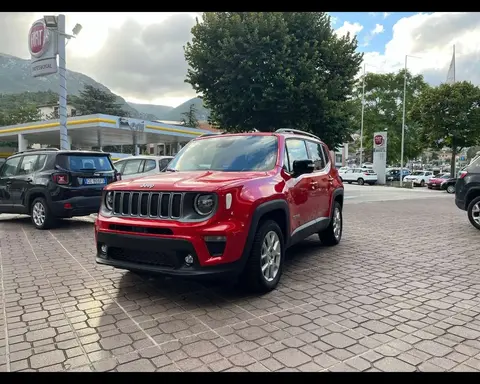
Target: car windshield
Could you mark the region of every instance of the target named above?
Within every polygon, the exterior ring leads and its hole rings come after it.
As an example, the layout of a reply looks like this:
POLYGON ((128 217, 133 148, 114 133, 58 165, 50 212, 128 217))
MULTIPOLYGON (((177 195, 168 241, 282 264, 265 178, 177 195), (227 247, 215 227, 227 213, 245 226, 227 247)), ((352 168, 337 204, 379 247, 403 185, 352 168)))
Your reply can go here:
POLYGON ((267 171, 273 169, 276 163, 278 149, 277 137, 273 136, 251 135, 246 135, 242 136, 221 136, 193 141, 186 145, 177 155, 167 168, 168 171, 198 171, 205 170, 231 172, 252 171, 267 171))
POLYGON ((57 163, 61 168, 75 172, 82 171, 90 170, 99 171, 113 171, 112 165, 109 159, 107 154, 103 155, 77 154, 59 154, 57 157, 57 163))
POLYGON ((416 171, 414 172, 410 175, 417 176, 423 176, 424 174, 425 173, 420 171, 416 171))

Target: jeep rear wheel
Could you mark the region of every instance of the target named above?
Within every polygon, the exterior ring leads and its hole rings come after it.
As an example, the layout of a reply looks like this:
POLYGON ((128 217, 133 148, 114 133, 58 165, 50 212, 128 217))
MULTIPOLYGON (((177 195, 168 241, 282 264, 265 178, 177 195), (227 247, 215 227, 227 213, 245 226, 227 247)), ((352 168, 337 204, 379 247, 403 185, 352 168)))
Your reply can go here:
POLYGON ((55 223, 55 219, 52 214, 44 198, 36 198, 33 202, 31 208, 31 216, 32 222, 37 229, 48 229, 52 227, 55 223))
POLYGON ((358 185, 364 185, 364 179, 363 178, 359 178, 357 181, 358 185))
POLYGON ((343 219, 342 208, 339 202, 335 201, 333 210, 333 214, 328 227, 322 231, 318 233, 319 237, 323 245, 331 246, 339 244, 342 236, 343 228, 343 219))
POLYGON ((284 240, 282 232, 276 221, 268 220, 260 224, 255 235, 250 255, 242 275, 242 283, 247 290, 266 293, 276 288, 280 279, 283 270, 284 254, 284 240))
POLYGON ((480 230, 480 196, 473 199, 468 206, 467 210, 467 214, 470 221, 472 225, 476 228, 480 230))
POLYGON ((449 185, 446 190, 447 192, 447 193, 451 194, 455 193, 455 185, 449 185))

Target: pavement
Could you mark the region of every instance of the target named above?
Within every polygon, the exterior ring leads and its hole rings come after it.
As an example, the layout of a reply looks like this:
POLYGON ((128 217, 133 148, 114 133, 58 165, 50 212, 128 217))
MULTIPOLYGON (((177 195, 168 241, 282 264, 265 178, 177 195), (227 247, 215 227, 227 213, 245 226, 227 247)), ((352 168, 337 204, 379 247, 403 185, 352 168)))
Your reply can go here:
POLYGON ((345 226, 342 242, 336 247, 323 247, 314 236, 288 250, 285 273, 277 290, 263 296, 245 295, 233 285, 141 277, 133 273, 94 264, 95 249, 91 219, 65 221, 60 228, 49 231, 36 231, 25 216, 0 215, 0 371, 378 371, 480 371, 480 233, 469 223, 465 213, 456 208, 452 196, 442 192, 347 185, 344 215, 345 226))

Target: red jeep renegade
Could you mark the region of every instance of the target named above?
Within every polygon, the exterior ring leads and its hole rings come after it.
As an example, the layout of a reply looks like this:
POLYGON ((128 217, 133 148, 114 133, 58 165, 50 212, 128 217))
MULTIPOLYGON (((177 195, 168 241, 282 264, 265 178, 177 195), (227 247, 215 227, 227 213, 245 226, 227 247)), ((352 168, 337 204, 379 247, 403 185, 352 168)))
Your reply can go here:
POLYGON ((218 134, 200 137, 187 144, 172 161, 164 173, 132 180, 119 181, 105 187, 102 206, 95 224, 95 233, 97 248, 97 263, 139 272, 151 272, 174 276, 196 276, 226 274, 236 275, 250 288, 260 291, 270 291, 276 287, 282 273, 286 248, 313 234, 317 234, 324 245, 337 245, 342 237, 342 212, 344 188, 330 157, 328 148, 319 138, 311 134, 291 129, 280 129, 273 133, 218 134))

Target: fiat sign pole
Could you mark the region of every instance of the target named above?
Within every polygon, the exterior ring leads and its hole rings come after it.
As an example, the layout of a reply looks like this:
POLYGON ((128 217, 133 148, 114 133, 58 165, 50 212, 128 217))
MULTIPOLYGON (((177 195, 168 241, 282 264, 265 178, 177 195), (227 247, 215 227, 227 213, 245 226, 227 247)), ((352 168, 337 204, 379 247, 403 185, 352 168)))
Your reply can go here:
POLYGON ((60 134, 60 149, 70 149, 70 142, 68 138, 67 127, 67 98, 66 75, 66 38, 74 37, 80 31, 81 26, 77 25, 74 30, 74 36, 65 34, 65 15, 59 15, 57 16, 46 16, 42 19, 35 21, 29 31, 29 48, 31 55, 31 68, 32 76, 36 77, 59 73, 59 112, 60 134), (59 64, 57 67, 57 54, 59 57, 59 64))
POLYGON ((60 129, 60 149, 70 150, 70 142, 68 138, 67 125, 67 93, 66 70, 66 50, 65 19, 65 15, 60 14, 57 18, 58 27, 57 31, 58 41, 59 71, 59 107, 60 129))

